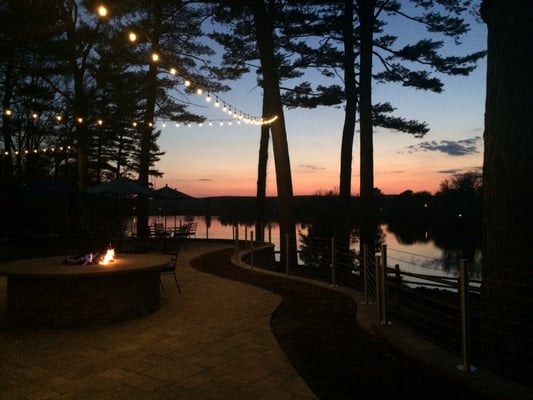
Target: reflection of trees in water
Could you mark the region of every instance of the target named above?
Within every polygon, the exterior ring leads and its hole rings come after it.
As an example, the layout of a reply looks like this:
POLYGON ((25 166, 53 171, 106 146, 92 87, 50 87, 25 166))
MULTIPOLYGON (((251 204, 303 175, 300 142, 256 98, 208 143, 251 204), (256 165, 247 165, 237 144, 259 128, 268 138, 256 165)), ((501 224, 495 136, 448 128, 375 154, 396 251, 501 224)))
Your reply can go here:
POLYGON ((405 245, 410 245, 418 243, 426 243, 431 240, 429 228, 425 222, 426 221, 412 221, 400 220, 392 220, 387 223, 388 230, 396 236, 398 243, 405 245))
POLYGON ((395 235, 399 243, 406 245, 433 241, 434 245, 443 251, 440 259, 422 259, 415 264, 430 268, 440 267, 447 272, 454 271, 457 267, 460 259, 466 259, 469 264, 469 273, 472 278, 479 277, 480 273, 481 225, 480 221, 474 220, 468 220, 458 216, 445 219, 439 218, 433 218, 427 219, 420 215, 415 217, 411 214, 410 218, 398 217, 390 218, 387 222, 388 230, 395 235))
POLYGON ((317 217, 317 221, 307 225, 307 234, 299 233, 301 245, 300 246, 300 259, 306 266, 315 267, 329 267, 331 264, 331 259, 332 247, 331 238, 334 234, 335 226, 332 220, 324 220, 317 217))
MULTIPOLYGON (((324 219, 319 216, 306 225, 307 229, 307 235, 299 231, 300 243, 300 259, 305 265, 313 267, 330 267, 332 255, 332 238, 335 238, 336 226, 334 219, 324 219)), ((339 249, 336 247, 336 257, 337 267, 341 269, 345 268, 351 272, 358 256, 358 252, 354 249, 359 248, 359 231, 358 227, 354 227, 350 233, 350 248, 347 254, 339 254, 339 249)), ((376 230, 376 243, 380 246, 385 242, 385 236, 382 227, 378 226, 376 230)))

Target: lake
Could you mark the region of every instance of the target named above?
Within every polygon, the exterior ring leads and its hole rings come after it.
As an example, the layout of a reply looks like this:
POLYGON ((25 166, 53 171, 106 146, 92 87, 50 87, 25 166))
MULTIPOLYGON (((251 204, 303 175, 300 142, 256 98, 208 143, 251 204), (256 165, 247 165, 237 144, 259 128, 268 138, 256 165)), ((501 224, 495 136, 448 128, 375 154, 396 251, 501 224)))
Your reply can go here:
MULTIPOLYGON (((454 277, 458 276, 457 268, 461 253, 459 249, 442 249, 437 246, 428 233, 426 239, 412 244, 405 244, 400 241, 395 234, 388 229, 387 225, 382 225, 381 228, 383 232, 384 242, 387 246, 388 266, 393 268, 397 263, 402 271, 420 274, 454 277)), ((208 227, 205 217, 201 216, 150 216, 149 224, 157 222, 164 224, 168 230, 187 222, 198 222, 196 238, 203 238, 234 239, 234 229, 232 225, 224 225, 217 216, 212 216, 208 227)), ((278 251, 280 240, 279 227, 278 223, 271 223, 265 230, 265 241, 273 243, 278 251)), ((469 274, 472 279, 480 279, 480 268, 481 258, 480 251, 476 251, 475 260, 470 261, 469 274)), ((255 239, 255 226, 249 226, 238 224, 239 240, 251 239, 253 233, 255 239)), ((307 234, 307 226, 302 224, 297 224, 296 229, 298 233, 307 234)), ((133 220, 130 225, 131 229, 135 231, 135 223, 133 220)), ((352 244, 353 250, 358 249, 358 243, 352 244)), ((301 242, 297 245, 301 247, 301 242)))

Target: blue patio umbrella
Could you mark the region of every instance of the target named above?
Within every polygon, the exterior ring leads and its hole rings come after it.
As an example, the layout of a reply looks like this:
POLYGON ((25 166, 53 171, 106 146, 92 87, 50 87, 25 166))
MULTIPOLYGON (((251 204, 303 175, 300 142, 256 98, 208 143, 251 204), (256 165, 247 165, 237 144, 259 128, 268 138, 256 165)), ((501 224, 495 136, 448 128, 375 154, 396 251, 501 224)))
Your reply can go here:
MULTIPOLYGON (((165 202, 170 201, 174 201, 174 217, 175 219, 174 224, 176 227, 176 204, 178 201, 189 200, 194 200, 194 197, 191 196, 177 190, 170 188, 167 184, 165 186, 152 192, 152 198, 157 199, 164 200, 165 202)), ((166 214, 165 216, 165 230, 166 228, 166 214)))
POLYGON ((111 181, 89 188, 85 192, 86 194, 95 196, 102 195, 111 195, 118 196, 119 202, 122 197, 137 195, 144 195, 148 196, 153 193, 146 187, 130 179, 124 177, 120 177, 111 181))
POLYGON ((136 195, 151 195, 152 193, 149 189, 142 185, 130 179, 124 177, 120 177, 111 181, 104 183, 98 185, 87 189, 85 193, 96 194, 101 194, 136 195))

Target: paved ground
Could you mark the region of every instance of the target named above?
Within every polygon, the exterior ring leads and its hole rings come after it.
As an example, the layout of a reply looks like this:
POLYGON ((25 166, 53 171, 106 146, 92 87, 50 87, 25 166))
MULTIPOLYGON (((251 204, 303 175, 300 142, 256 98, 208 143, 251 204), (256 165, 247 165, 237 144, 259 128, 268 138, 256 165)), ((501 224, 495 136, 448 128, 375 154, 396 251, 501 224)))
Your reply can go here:
POLYGON ((188 260, 199 253, 227 247, 223 244, 198 242, 193 246, 187 246, 180 255, 178 269, 183 294, 178 294, 171 275, 165 275, 161 309, 154 314, 137 320, 105 327, 63 330, 26 330, 7 326, 5 322, 5 279, 0 278, 0 327, 0 399, 129 399, 312 399, 316 398, 290 364, 278 345, 269 327, 271 315, 281 301, 278 295, 247 285, 202 273, 188 266, 188 260))
MULTIPOLYGON (((317 398, 294 369, 272 334, 271 316, 281 303, 279 294, 250 285, 200 272, 190 266, 189 261, 197 255, 229 247, 226 243, 190 241, 179 256, 178 272, 183 294, 178 294, 171 274, 163 277, 165 289, 162 293, 161 308, 158 312, 140 319, 110 326, 82 329, 54 330, 30 330, 8 326, 5 321, 6 280, 0 276, 0 400, 23 399, 192 399, 313 399, 317 398)), ((453 373, 457 360, 437 350, 429 344, 393 325, 385 330, 387 338, 406 352, 436 367, 438 377, 453 373)), ((533 399, 531 391, 515 391, 513 387, 502 385, 502 380, 484 372, 467 379, 497 399, 533 399)), ((371 308, 361 305, 360 294, 349 294, 357 300, 357 323, 372 332, 371 308)), ((379 384, 388 384, 374 354, 363 358, 377 368, 374 380, 384 378, 379 384)), ((434 388, 424 377, 422 381, 408 371, 406 378, 416 384, 429 386, 428 393, 434 393, 434 388)), ((423 376, 427 376, 426 368, 422 366, 423 376)), ((256 283, 266 278, 255 277, 256 283)), ((391 360, 396 367, 399 362, 391 360)), ((366 385, 375 388, 377 384, 366 385)))

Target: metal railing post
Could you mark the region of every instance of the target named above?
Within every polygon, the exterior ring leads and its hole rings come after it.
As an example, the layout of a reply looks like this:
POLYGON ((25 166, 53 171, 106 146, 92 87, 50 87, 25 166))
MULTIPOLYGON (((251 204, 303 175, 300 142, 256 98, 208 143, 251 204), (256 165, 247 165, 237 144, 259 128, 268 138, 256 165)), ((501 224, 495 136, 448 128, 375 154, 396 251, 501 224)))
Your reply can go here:
POLYGON ((383 297, 382 306, 383 307, 382 312, 383 319, 382 319, 381 323, 385 325, 389 323, 388 318, 388 298, 387 275, 387 245, 381 245, 381 275, 382 297, 383 297))
POLYGON ((285 235, 285 253, 286 275, 289 275, 289 263, 290 259, 289 252, 289 235, 287 232, 285 235))
POLYGON ((335 239, 333 236, 331 239, 331 258, 332 278, 332 285, 333 287, 337 287, 336 282, 336 256, 335 243, 335 239))
POLYGON ((239 245, 239 230, 238 225, 234 225, 234 230, 235 248, 235 253, 239 252, 238 251, 239 245))
POLYGON ((363 269, 363 275, 364 273, 363 282, 363 286, 365 302, 366 305, 372 304, 370 300, 369 301, 368 286, 368 282, 369 278, 368 273, 368 250, 366 245, 363 245, 362 249, 363 253, 362 255, 363 269))
POLYGON ((462 259, 459 262, 459 288, 461 315, 462 350, 462 364, 457 366, 458 369, 464 372, 470 373, 471 372, 475 372, 476 368, 471 365, 470 354, 470 343, 469 320, 468 306, 469 286, 469 281, 466 260, 462 259))
POLYGON ((376 301, 377 315, 378 321, 381 321, 382 302, 381 293, 381 279, 380 275, 381 269, 380 267, 381 263, 381 255, 375 255, 375 275, 376 297, 376 301))
POLYGON ((251 238, 250 245, 251 252, 250 253, 250 261, 252 269, 254 266, 254 232, 253 229, 250 233, 251 238))

